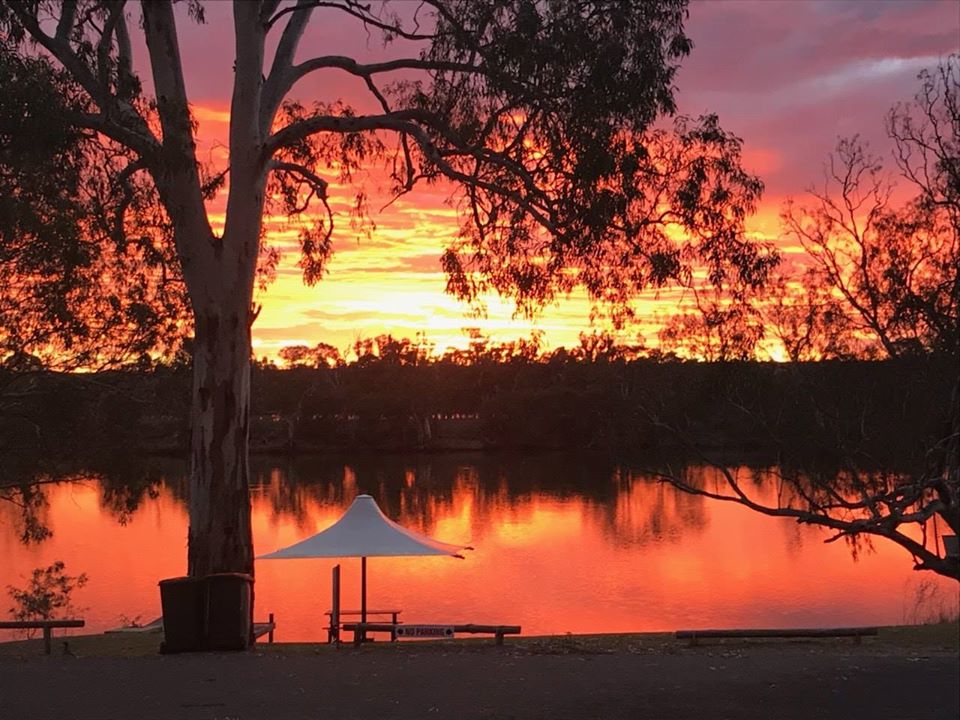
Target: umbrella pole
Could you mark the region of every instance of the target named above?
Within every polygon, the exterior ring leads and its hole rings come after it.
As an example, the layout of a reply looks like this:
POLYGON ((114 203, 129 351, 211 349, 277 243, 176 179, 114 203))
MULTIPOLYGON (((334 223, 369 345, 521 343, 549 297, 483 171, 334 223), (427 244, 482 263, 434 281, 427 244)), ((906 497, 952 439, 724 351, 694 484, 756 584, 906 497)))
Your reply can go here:
POLYGON ((365 640, 365 626, 367 619, 367 594, 366 590, 367 584, 367 559, 364 555, 361 559, 361 622, 364 627, 364 629, 361 634, 363 640, 365 640))

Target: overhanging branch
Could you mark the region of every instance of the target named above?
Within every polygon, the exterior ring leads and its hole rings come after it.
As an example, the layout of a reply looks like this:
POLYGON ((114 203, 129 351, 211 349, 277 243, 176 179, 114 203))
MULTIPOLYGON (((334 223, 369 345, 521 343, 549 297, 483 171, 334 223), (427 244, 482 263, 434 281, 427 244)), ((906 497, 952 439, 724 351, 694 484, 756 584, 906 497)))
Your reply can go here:
POLYGON ((294 66, 295 80, 298 80, 310 72, 323 69, 339 69, 360 77, 368 77, 372 75, 405 70, 434 71, 444 71, 470 73, 483 73, 483 67, 479 65, 449 61, 428 60, 409 58, 403 58, 375 63, 360 63, 352 58, 345 56, 330 55, 316 57, 294 66))
POLYGON ((391 24, 383 21, 370 11, 370 5, 353 0, 344 0, 340 2, 334 2, 326 0, 304 0, 295 6, 285 8, 275 13, 266 24, 267 31, 285 15, 299 12, 307 8, 326 8, 338 10, 361 21, 365 25, 371 26, 408 40, 421 41, 431 40, 438 36, 434 33, 425 33, 405 30, 398 24, 391 24))
POLYGON ((412 137, 429 161, 435 164, 443 175, 468 187, 480 188, 497 196, 509 199, 520 207, 536 222, 546 230, 556 235, 560 234, 560 230, 550 217, 548 204, 544 195, 539 192, 529 193, 529 197, 458 170, 446 160, 443 152, 437 148, 427 132, 419 123, 430 124, 429 114, 419 110, 399 110, 379 115, 351 116, 320 115, 296 121, 274 133, 265 143, 264 152, 268 159, 283 148, 291 146, 313 134, 323 132, 345 133, 385 131, 397 132, 412 137), (536 203, 537 196, 544 201, 541 206, 536 203))
MULTIPOLYGON (((276 113, 286 94, 295 82, 292 78, 292 64, 299 43, 310 17, 312 10, 308 0, 298 0, 298 4, 289 10, 293 13, 282 34, 276 50, 269 74, 265 81, 262 94, 259 120, 261 134, 265 135, 269 132, 276 113)), ((265 25, 268 32, 273 21, 265 25)))
MULTIPOLYGON (((31 38, 52 55, 84 90, 93 104, 99 107, 100 114, 78 113, 71 118, 78 126, 93 129, 130 148, 145 158, 152 158, 159 144, 142 117, 126 102, 111 94, 108 86, 101 82, 70 46, 69 35, 74 26, 77 7, 76 2, 65 2, 55 36, 49 36, 42 29, 36 16, 32 14, 22 2, 10 2, 9 7, 31 38)), ((122 15, 123 2, 114 7, 112 31, 116 30, 119 43, 119 58, 122 68, 129 65, 129 41, 122 15)), ((100 40, 109 43, 109 35, 100 40)))
POLYGON ((312 171, 300 164, 289 162, 273 160, 270 164, 270 170, 278 172, 285 172, 294 174, 302 178, 311 188, 319 198, 325 202, 327 196, 326 191, 328 186, 328 182, 317 175, 312 171))
POLYGON ((74 112, 65 114, 71 123, 79 127, 94 130, 115 141, 133 150, 142 158, 150 163, 155 162, 160 148, 159 142, 151 135, 146 136, 121 124, 102 114, 74 112))

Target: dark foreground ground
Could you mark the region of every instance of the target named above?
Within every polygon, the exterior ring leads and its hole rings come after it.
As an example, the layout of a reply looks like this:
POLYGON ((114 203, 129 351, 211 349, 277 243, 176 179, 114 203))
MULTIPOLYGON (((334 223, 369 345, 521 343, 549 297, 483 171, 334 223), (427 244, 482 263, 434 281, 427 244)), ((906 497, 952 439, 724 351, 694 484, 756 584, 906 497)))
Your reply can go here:
POLYGON ((872 638, 858 645, 849 640, 809 641, 727 641, 694 647, 659 636, 624 636, 509 640, 503 648, 488 642, 459 644, 381 643, 361 649, 278 645, 248 653, 162 656, 124 648, 121 656, 77 638, 70 640, 70 655, 56 654, 48 658, 38 654, 38 645, 0 645, 0 720, 118 719, 269 720, 320 718, 401 719, 614 718, 681 720, 707 720, 716 718, 920 720, 960 718, 960 671, 953 624, 933 635, 872 638))

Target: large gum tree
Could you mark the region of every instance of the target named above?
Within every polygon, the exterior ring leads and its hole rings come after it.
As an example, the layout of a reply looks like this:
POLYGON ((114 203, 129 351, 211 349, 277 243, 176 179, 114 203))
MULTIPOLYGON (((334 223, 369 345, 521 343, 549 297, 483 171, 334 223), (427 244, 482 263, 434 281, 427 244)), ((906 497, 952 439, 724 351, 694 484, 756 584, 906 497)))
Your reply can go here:
POLYGON ((442 256, 451 292, 474 301, 491 291, 510 295, 528 312, 578 287, 621 320, 639 291, 673 282, 688 283, 698 267, 713 284, 755 285, 763 281, 773 254, 744 240, 742 223, 761 193, 761 183, 741 168, 739 139, 721 130, 715 117, 675 118, 673 76, 692 44, 683 32, 687 0, 424 0, 418 3, 379 3, 368 0, 250 0, 232 4, 233 28, 211 25, 208 32, 231 32, 235 38, 227 166, 209 169, 198 160, 195 124, 185 78, 191 67, 179 48, 178 24, 205 21, 202 3, 117 0, 2 0, 0 27, 19 54, 51 66, 71 103, 70 119, 86 142, 118 146, 129 161, 117 170, 118 181, 147 183, 154 189, 192 306, 194 324, 188 573, 253 570, 248 461, 251 337, 258 260, 267 241, 263 217, 271 202, 309 221, 301 235, 303 279, 316 283, 330 252, 334 215, 327 201, 332 182, 349 187, 357 169, 374 159, 390 167, 390 189, 396 197, 424 183, 445 182, 461 215, 460 234, 442 256), (337 97, 290 99, 296 83, 308 76, 332 77, 336 72, 354 77, 369 94, 359 110, 337 97), (324 54, 324 48, 300 44, 313 23, 350 22, 357 37, 356 56, 324 54), (223 182, 227 212, 221 233, 213 231, 209 199, 223 182), (384 49, 366 60, 363 48, 377 46, 378 35, 384 49), (149 68, 149 83, 141 83, 137 68, 149 68), (133 58, 134 48, 144 46, 146 59, 133 58))

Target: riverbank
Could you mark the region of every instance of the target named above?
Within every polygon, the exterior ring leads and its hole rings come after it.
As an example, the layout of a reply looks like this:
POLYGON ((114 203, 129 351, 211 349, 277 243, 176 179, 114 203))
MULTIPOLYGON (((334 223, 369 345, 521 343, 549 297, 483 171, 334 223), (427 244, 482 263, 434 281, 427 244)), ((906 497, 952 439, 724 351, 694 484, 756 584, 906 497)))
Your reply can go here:
POLYGON ((956 623, 880 630, 880 635, 857 644, 848 639, 709 642, 692 647, 665 634, 566 636, 510 639, 500 648, 488 640, 418 643, 378 643, 359 649, 310 644, 261 646, 249 653, 157 656, 158 636, 77 636, 54 645, 59 654, 43 657, 39 641, 0 644, 0 717, 106 719, 131 717, 239 720, 327 717, 338 718, 614 718, 670 718, 674 720, 713 718, 911 718, 917 720, 955 718, 960 711, 958 627, 956 623))

